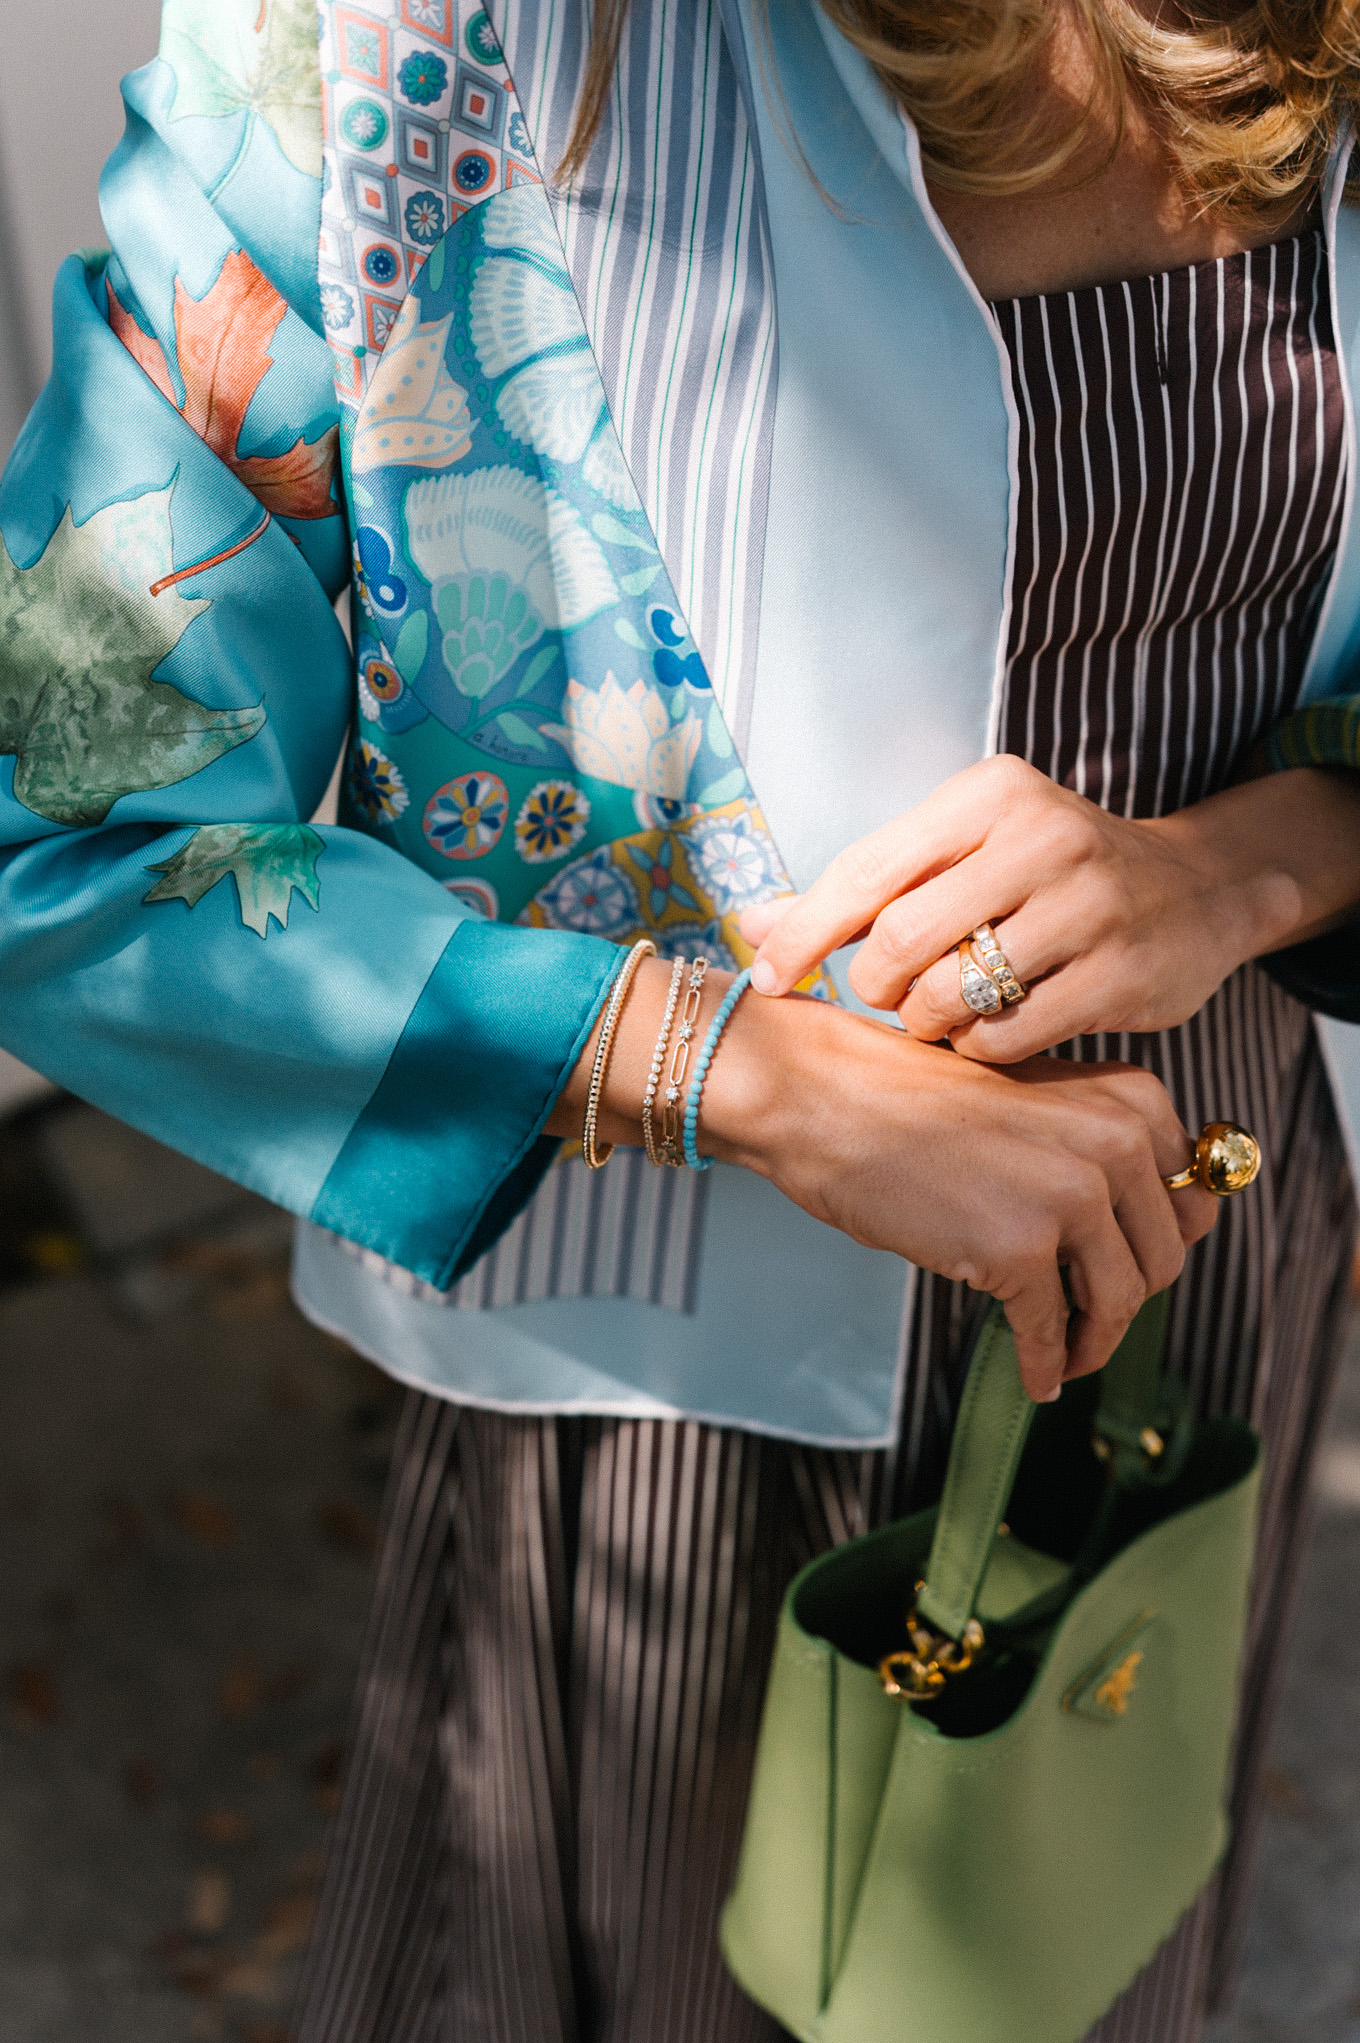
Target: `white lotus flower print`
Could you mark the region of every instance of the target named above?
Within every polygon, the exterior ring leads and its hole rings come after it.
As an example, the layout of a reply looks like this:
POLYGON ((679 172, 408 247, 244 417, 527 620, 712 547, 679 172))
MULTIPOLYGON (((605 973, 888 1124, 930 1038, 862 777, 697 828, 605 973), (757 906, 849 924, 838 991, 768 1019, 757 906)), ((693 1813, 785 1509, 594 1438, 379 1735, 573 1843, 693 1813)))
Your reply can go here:
POLYGON ((360 474, 395 465, 444 470, 470 452, 472 421, 467 404, 467 393, 448 372, 445 355, 454 314, 436 322, 419 323, 420 299, 414 294, 408 296, 392 329, 357 422, 352 455, 352 472, 360 474))
POLYGON ((636 509, 637 497, 611 422, 605 394, 544 193, 539 186, 517 186, 483 203, 483 241, 495 254, 480 266, 471 293, 470 332, 479 361, 490 379, 506 378, 495 398, 500 416, 513 435, 546 459, 565 464, 583 463, 586 481, 619 509, 636 509))
POLYGON ((568 682, 564 702, 565 724, 540 726, 544 735, 558 740, 579 771, 605 782, 677 801, 685 795, 689 774, 702 742, 702 725, 692 714, 672 724, 664 698, 640 679, 625 691, 611 671, 598 691, 589 691, 574 679, 568 682))

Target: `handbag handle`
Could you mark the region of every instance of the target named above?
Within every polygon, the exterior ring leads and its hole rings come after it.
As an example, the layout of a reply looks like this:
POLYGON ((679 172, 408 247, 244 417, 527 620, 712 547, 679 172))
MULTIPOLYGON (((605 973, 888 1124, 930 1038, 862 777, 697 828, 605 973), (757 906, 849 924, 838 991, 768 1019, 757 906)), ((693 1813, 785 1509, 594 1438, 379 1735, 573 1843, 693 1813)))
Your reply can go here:
MULTIPOLYGON (((976 1342, 960 1406, 924 1584, 917 1598, 917 1613, 926 1624, 951 1640, 960 1640, 973 1611, 1036 1408, 1021 1383, 1014 1339, 1000 1303, 993 1303, 976 1342)), ((1165 1291, 1145 1301, 1104 1370, 1095 1434, 1117 1479, 1168 1480, 1177 1472, 1186 1431, 1182 1387, 1163 1376, 1161 1366, 1170 1294, 1165 1291)))

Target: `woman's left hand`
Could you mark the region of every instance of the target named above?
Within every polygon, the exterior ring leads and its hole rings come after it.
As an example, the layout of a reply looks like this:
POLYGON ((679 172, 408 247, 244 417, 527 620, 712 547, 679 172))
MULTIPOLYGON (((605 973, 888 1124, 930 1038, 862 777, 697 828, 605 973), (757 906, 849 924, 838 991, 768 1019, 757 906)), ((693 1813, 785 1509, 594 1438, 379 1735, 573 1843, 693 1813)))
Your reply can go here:
MULTIPOLYGON (((1313 902, 1295 866, 1308 863, 1320 808, 1339 801, 1350 837, 1360 844, 1360 807, 1353 777, 1300 771, 1245 784, 1161 819, 1127 820, 1060 786, 1017 757, 999 754, 954 775, 910 812, 844 850, 805 896, 748 910, 742 932, 759 948, 754 983, 764 993, 784 993, 836 948, 863 937, 849 974, 854 992, 872 1009, 896 1009, 908 1033, 926 1042, 947 1038, 972 1058, 997 1063, 1016 1062, 1082 1033, 1161 1030, 1187 1020, 1245 959, 1299 938, 1314 907, 1337 919, 1331 899, 1313 902), (958 943, 987 921, 1029 996, 992 1017, 976 1017, 961 998, 958 943)), ((1330 813, 1321 819, 1319 857, 1351 865, 1330 813)))

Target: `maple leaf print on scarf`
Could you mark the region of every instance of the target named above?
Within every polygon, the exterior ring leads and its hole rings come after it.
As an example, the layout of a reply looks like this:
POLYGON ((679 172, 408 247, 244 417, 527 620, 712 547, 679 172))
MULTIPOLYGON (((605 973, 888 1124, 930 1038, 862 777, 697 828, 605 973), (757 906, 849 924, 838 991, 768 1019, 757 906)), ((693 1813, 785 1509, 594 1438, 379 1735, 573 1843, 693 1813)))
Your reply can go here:
POLYGON ((264 706, 211 708, 155 674, 210 603, 182 597, 175 585, 170 504, 173 485, 98 510, 77 526, 69 504, 38 558, 26 567, 14 560, 0 537, 0 757, 14 756, 14 797, 35 814, 73 829, 99 825, 122 796, 160 789, 189 778, 257 735, 267 721, 264 706))
POLYGON ((295 889, 313 910, 319 906, 319 882, 315 864, 326 847, 324 839, 308 825, 231 825, 201 826, 170 859, 147 867, 162 876, 144 898, 146 905, 182 899, 191 909, 228 874, 235 879, 241 925, 267 938, 271 915, 282 930, 287 928, 292 894, 295 889))
POLYGON ((107 283, 111 329, 160 391, 199 436, 272 514, 305 521, 339 514, 330 493, 338 459, 338 430, 333 425, 311 444, 301 439, 280 456, 241 456, 237 448, 249 405, 273 360, 267 346, 287 312, 286 301, 244 252, 234 251, 226 257, 217 279, 201 300, 194 300, 176 275, 174 307, 178 367, 184 390, 183 403, 177 399, 167 356, 159 342, 141 328, 107 283))

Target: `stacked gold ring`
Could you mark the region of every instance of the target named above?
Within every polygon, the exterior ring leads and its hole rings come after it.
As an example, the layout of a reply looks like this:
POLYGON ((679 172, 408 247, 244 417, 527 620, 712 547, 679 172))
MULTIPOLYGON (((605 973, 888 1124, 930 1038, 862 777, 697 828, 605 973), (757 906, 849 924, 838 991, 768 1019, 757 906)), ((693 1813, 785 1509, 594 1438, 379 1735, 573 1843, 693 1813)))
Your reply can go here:
POLYGON ((1258 1176, 1262 1158, 1259 1144, 1250 1133, 1236 1124, 1224 1122, 1212 1122, 1205 1125, 1198 1137, 1194 1161, 1183 1170, 1162 1180, 1169 1192, 1199 1184, 1216 1197, 1228 1197, 1246 1188, 1258 1176))
POLYGON ((1026 989, 1019 980, 1000 946, 990 925, 984 922, 973 931, 971 939, 977 958, 992 979, 1006 1005, 1018 1003, 1026 997, 1026 989))
POLYGON ((958 945, 961 997, 972 1012, 985 1016, 997 1014, 1004 1006, 1017 1003, 1026 997, 1026 990, 1011 966, 988 923, 984 922, 958 945))

